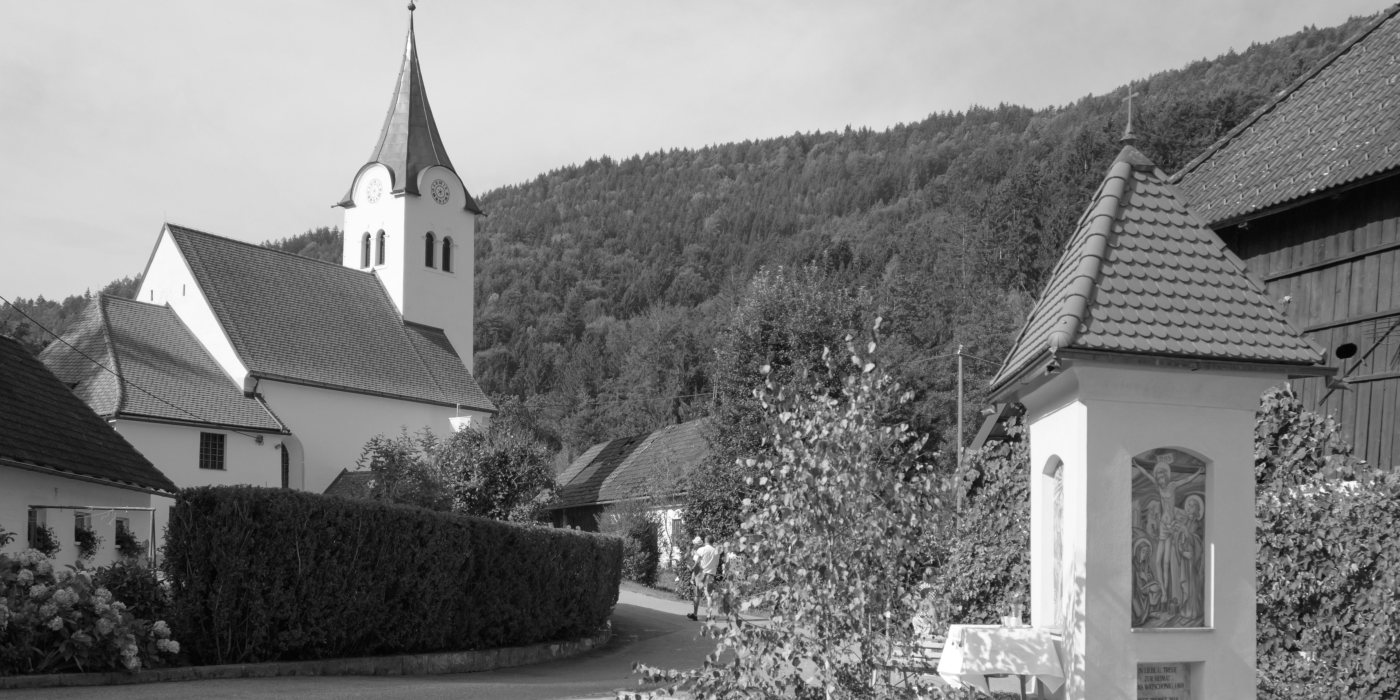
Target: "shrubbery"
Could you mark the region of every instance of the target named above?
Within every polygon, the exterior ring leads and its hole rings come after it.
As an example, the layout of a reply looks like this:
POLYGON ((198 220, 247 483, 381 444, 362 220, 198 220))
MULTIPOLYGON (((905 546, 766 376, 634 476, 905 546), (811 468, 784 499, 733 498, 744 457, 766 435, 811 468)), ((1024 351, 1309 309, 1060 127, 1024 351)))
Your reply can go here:
POLYGON ((0 674, 81 671, 130 670, 161 665, 181 651, 165 621, 150 622, 139 617, 107 589, 95 584, 90 572, 70 567, 56 569, 42 553, 32 549, 13 556, 0 554, 0 674))
POLYGON ((418 508, 336 498, 294 491, 248 487, 206 487, 184 490, 170 513, 164 565, 172 588, 174 615, 196 663, 226 663, 459 650, 574 638, 596 631, 606 622, 616 601, 622 554, 621 542, 615 538, 427 511, 418 508))
POLYGON ((651 587, 656 582, 660 558, 659 538, 660 527, 654 516, 648 512, 643 502, 629 502, 609 509, 598 517, 599 531, 622 538, 623 544, 622 577, 651 587))

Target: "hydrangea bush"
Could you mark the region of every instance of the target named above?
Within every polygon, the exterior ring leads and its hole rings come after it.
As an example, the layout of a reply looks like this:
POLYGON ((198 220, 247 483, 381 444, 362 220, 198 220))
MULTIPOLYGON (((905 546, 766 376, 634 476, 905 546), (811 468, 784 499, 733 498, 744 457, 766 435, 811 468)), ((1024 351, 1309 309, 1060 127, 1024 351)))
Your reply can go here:
POLYGON ((123 669, 131 671, 164 665, 180 652, 179 643, 171 638, 171 630, 164 621, 150 622, 136 618, 108 589, 94 585, 89 571, 68 566, 57 568, 40 551, 30 549, 14 555, 0 554, 0 675, 42 673, 105 671, 123 669))

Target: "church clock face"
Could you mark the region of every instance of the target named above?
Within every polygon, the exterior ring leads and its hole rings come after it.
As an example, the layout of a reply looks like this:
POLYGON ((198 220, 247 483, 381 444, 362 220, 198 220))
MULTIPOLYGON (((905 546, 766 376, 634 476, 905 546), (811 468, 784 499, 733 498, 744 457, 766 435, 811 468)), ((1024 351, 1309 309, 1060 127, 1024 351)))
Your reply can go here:
POLYGON ((447 183, 441 179, 434 179, 431 183, 430 187, 432 196, 435 202, 440 205, 446 205, 450 198, 450 189, 447 183))
POLYGON ((381 198, 383 190, 383 184, 381 180, 377 178, 371 178, 366 186, 366 198, 369 203, 377 203, 381 198))

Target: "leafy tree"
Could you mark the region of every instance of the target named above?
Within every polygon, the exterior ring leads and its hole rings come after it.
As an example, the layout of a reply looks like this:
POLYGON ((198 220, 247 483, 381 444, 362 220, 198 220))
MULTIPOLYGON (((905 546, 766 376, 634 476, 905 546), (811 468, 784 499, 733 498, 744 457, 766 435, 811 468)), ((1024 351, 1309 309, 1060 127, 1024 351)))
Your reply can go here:
POLYGON ((1356 461, 1332 419, 1303 411, 1298 397, 1288 387, 1264 395, 1256 431, 1257 522, 1258 526, 1258 645, 1259 697, 1268 699, 1335 697, 1394 697, 1400 693, 1400 637, 1393 623, 1400 615, 1400 546, 1394 535, 1400 525, 1400 475, 1356 461))
POLYGON ((467 429, 455 433, 436 450, 435 457, 445 476, 445 489, 454 512, 519 522, 534 522, 543 518, 544 510, 554 499, 554 478, 551 462, 552 452, 538 438, 529 426, 506 415, 498 415, 485 432, 467 429))
POLYGON ((413 505, 435 510, 448 510, 452 504, 447 489, 445 475, 436 454, 441 442, 426 426, 415 435, 410 435, 406 428, 396 437, 374 436, 365 445, 356 466, 372 471, 370 498, 375 500, 413 505))
POLYGON ((485 432, 468 428, 442 439, 426 428, 411 436, 406 429, 397 437, 375 436, 366 444, 357 465, 373 472, 371 495, 373 499, 471 515, 521 522, 537 522, 554 497, 554 480, 551 465, 552 453, 528 410, 516 402, 507 401, 485 432))
POLYGON ((954 622, 969 624, 995 624, 1012 600, 1026 600, 1029 592, 1030 510, 1028 440, 1018 419, 1007 426, 1012 439, 987 444, 981 450, 967 454, 961 487, 964 495, 963 505, 956 518, 951 536, 936 543, 938 549, 930 554, 939 561, 938 575, 931 580, 934 590, 954 622))
POLYGON ((706 633, 716 637, 719 649, 700 670, 678 673, 640 667, 650 678, 678 684, 696 698, 873 697, 891 694, 876 666, 889 655, 889 645, 912 639, 911 620, 924 601, 918 585, 929 568, 920 553, 947 533, 946 483, 921 456, 922 439, 903 425, 887 425, 882 419, 910 397, 873 361, 874 343, 859 350, 851 343, 845 356, 826 355, 821 369, 808 367, 786 388, 769 379, 757 394, 775 448, 752 464, 757 493, 744 504, 745 520, 739 534, 723 546, 732 555, 721 595, 733 605, 726 625, 706 625, 706 633), (742 623, 741 611, 767 610, 771 621, 763 627, 742 623))
POLYGON ((825 348, 835 346, 842 337, 858 329, 874 303, 864 290, 850 289, 813 264, 795 270, 777 269, 759 271, 733 313, 716 351, 714 405, 708 438, 716 457, 698 467, 688 483, 683 517, 692 533, 726 537, 739 525, 739 507, 748 492, 746 481, 752 471, 741 466, 764 453, 766 408, 752 389, 767 381, 781 386, 803 376, 822 377, 833 388, 838 387, 846 370, 828 376, 823 373, 825 348))

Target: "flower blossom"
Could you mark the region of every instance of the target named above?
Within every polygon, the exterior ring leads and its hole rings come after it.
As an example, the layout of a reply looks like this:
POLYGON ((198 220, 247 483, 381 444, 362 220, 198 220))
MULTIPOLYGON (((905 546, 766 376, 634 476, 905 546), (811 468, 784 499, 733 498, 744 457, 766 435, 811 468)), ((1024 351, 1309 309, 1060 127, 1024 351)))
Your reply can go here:
POLYGON ((158 637, 164 639, 169 638, 171 631, 167 623, 163 620, 157 620, 152 626, 151 631, 158 637))
POLYGON ((35 584, 28 591, 30 598, 37 600, 45 596, 48 592, 48 587, 43 584, 35 584))
POLYGON ((34 575, 32 571, 26 568, 19 571, 17 575, 17 581, 22 584, 28 584, 32 583, 34 579, 34 575))
POLYGON ((180 647, 178 642, 170 639, 160 639, 156 641, 155 645, 158 651, 170 654, 178 654, 180 647))
POLYGON ((61 630, 63 626, 63 620, 60 616, 55 616, 47 622, 47 626, 50 630, 57 631, 61 630))

